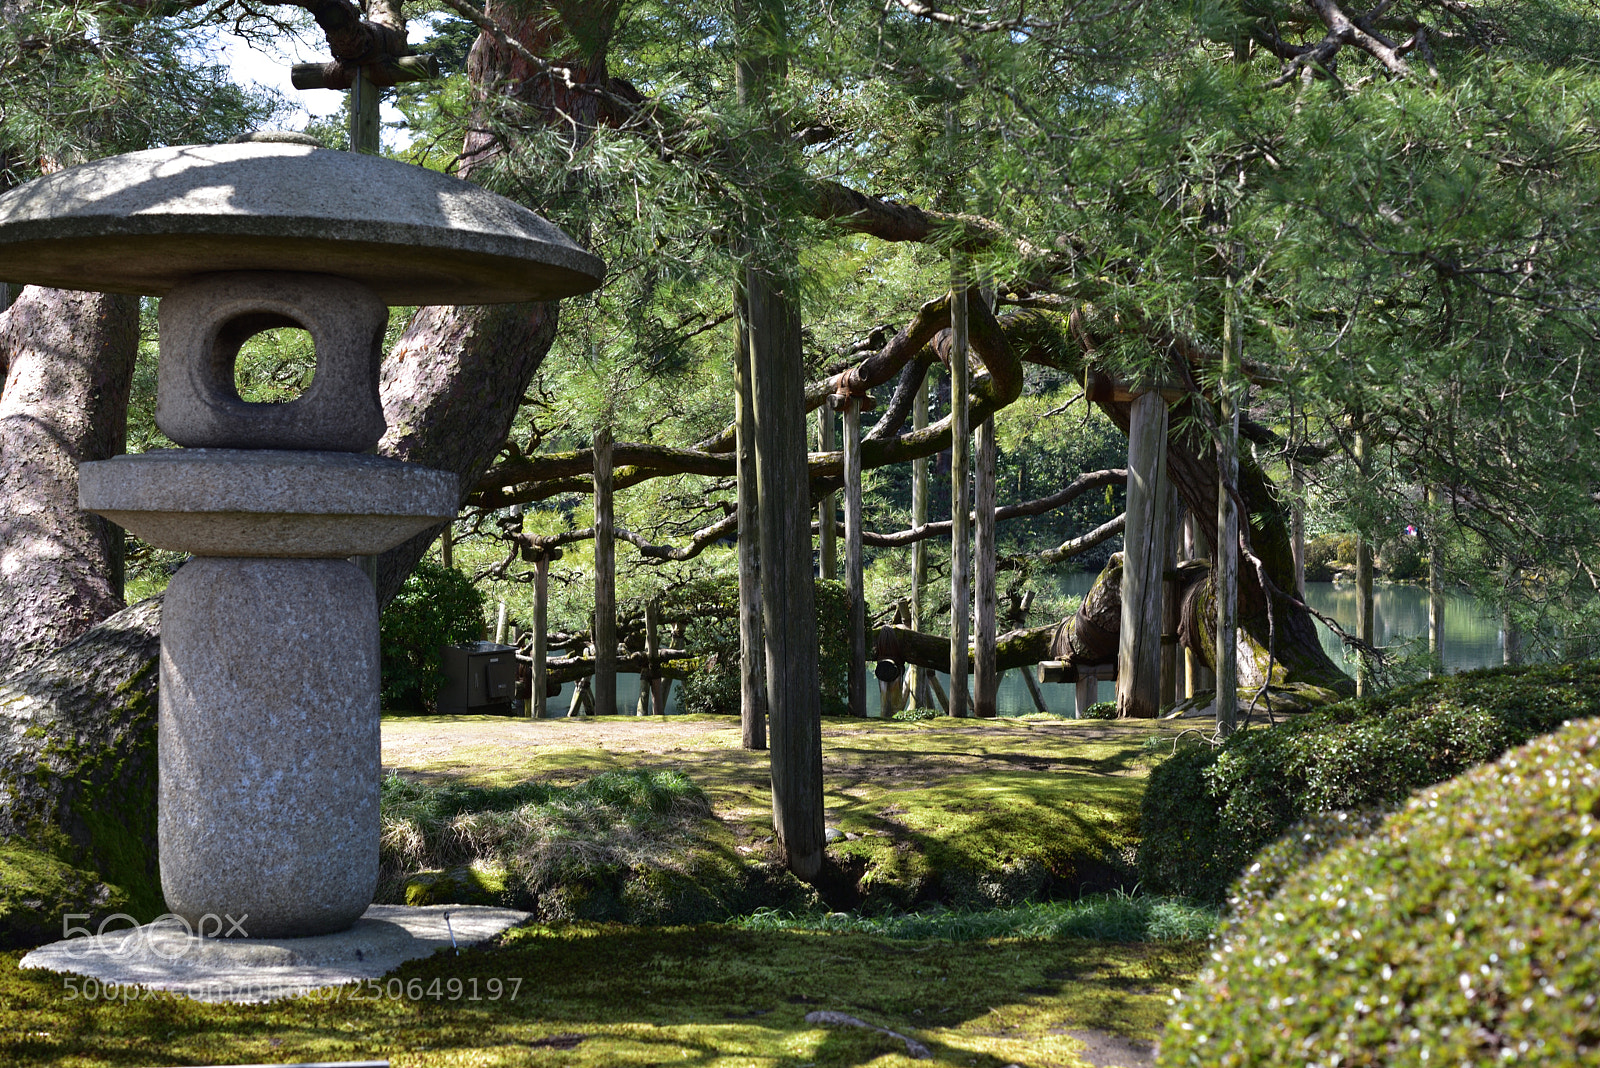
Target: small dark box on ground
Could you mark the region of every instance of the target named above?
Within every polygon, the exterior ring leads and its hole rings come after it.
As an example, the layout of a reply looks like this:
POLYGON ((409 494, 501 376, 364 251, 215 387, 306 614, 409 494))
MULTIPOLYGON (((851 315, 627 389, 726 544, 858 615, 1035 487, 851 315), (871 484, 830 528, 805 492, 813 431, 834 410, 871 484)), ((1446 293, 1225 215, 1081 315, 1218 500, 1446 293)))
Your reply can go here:
POLYGON ((483 714, 513 714, 517 675, 517 663, 513 646, 484 641, 441 647, 442 665, 447 680, 438 693, 438 710, 442 715, 469 712, 483 714))

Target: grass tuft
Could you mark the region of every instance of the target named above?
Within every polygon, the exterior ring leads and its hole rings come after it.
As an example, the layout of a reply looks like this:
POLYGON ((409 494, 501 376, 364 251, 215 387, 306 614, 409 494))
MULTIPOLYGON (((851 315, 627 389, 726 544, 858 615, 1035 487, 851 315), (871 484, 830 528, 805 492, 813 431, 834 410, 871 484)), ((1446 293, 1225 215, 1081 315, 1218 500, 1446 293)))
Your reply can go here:
POLYGON ((978 910, 948 909, 874 917, 846 913, 796 914, 767 909, 728 921, 730 925, 750 931, 803 931, 867 934, 898 940, 982 941, 992 939, 1084 939, 1125 943, 1205 940, 1219 923, 1219 910, 1174 898, 1119 893, 1089 896, 1074 902, 1029 903, 1006 908, 978 910))

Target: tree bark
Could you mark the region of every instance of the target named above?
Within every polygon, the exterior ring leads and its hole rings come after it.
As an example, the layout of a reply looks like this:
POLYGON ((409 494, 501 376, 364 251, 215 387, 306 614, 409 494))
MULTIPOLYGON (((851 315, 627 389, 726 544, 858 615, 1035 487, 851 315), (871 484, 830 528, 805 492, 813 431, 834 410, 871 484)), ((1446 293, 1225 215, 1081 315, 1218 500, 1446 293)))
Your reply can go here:
POLYGON ((535 602, 534 607, 533 633, 530 653, 532 661, 531 667, 532 684, 530 698, 530 718, 540 718, 544 716, 549 693, 548 664, 548 580, 550 557, 541 555, 535 561, 533 588, 535 602))
POLYGON ((43 827, 63 832, 80 861, 129 895, 135 917, 146 922, 164 910, 157 867, 156 830, 156 736, 160 598, 154 598, 112 615, 55 652, 16 668, 0 684, 0 769, 0 837, 34 838, 43 827))
MULTIPOLYGON (((875 642, 875 657, 905 664, 915 664, 931 670, 948 672, 951 665, 950 648, 947 639, 914 631, 907 627, 890 626, 879 628, 875 642)), ((1026 667, 1051 658, 1052 648, 1059 626, 1052 625, 1011 631, 998 637, 996 644, 996 663, 999 671, 1026 667)), ((970 665, 974 659, 970 646, 966 660, 970 665)))
POLYGON ((761 580, 759 561, 759 517, 751 355, 743 281, 735 286, 737 312, 735 374, 736 470, 736 505, 738 522, 737 557, 739 589, 740 678, 741 682, 741 743, 744 749, 758 751, 767 749, 767 714, 764 635, 762 625, 761 580))
POLYGON ((997 695, 999 679, 996 657, 997 622, 996 557, 996 487, 997 449, 994 419, 991 415, 978 426, 974 508, 975 522, 974 552, 976 576, 975 600, 976 606, 974 693, 974 713, 979 718, 995 718, 997 714, 997 695))
MULTIPOLYGON (((765 637, 775 840, 789 870, 802 880, 815 881, 821 874, 825 854, 821 757, 820 688, 810 529, 811 506, 807 465, 806 398, 799 315, 785 284, 792 259, 782 263, 748 263, 745 270, 758 480, 763 618, 765 637)), ((783 56, 787 43, 786 13, 780 0, 738 0, 734 8, 740 36, 736 81, 740 103, 770 110, 771 141, 762 147, 773 159, 780 157, 787 139, 786 121, 773 105, 773 97, 786 74, 783 56)), ((745 219, 745 225, 755 227, 761 220, 745 219)))
POLYGON ((124 452, 126 417, 138 341, 139 307, 138 298, 26 287, 12 307, 0 314, 0 364, 8 366, 0 406, 0 620, 0 666, 53 652, 123 607, 120 580, 123 531, 104 519, 77 509, 78 465, 124 452))

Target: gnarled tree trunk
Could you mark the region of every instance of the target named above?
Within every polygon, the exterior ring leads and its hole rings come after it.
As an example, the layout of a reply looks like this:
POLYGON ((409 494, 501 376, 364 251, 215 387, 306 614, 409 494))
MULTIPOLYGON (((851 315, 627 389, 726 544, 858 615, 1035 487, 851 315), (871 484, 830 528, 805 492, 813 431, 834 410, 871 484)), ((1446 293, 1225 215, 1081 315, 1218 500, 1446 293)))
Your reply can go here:
POLYGON ((0 317, 0 366, 8 365, 0 401, 0 621, 0 665, 23 662, 56 649, 123 607, 120 578, 122 532, 107 521, 77 508, 78 464, 107 458, 124 452, 127 410, 138 340, 138 298, 29 287, 0 317))

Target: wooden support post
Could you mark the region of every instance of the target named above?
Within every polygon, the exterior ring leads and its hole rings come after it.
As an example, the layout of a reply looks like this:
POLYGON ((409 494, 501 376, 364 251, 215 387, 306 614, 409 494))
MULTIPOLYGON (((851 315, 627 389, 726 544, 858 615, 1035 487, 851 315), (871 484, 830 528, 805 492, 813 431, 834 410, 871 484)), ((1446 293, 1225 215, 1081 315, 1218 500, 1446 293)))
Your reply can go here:
POLYGON ((1034 673, 1024 668, 1021 673, 1037 711, 1042 714, 1048 714, 1048 708, 1038 682, 1034 678, 1034 673))
POLYGON ((440 540, 441 548, 441 563, 446 568, 454 568, 453 553, 453 524, 446 524, 440 540))
POLYGON ((860 425, 861 399, 851 397, 842 399, 844 430, 844 467, 847 599, 849 623, 848 703, 850 716, 866 717, 866 704, 867 644, 864 587, 862 532, 863 517, 860 425))
MULTIPOLYGON (((751 354, 754 424, 759 482, 760 558, 775 837, 790 870, 803 881, 818 878, 825 851, 818 651, 811 541, 804 368, 798 312, 778 281, 753 268, 746 271, 746 300, 751 354)), ((763 2, 761 10, 774 13, 772 5, 763 2)))
POLYGON ((927 675, 928 681, 938 703, 947 714, 951 714, 951 704, 935 671, 929 671, 927 675))
MULTIPOLYGON (((837 579, 837 502, 835 493, 829 492, 821 500, 818 507, 819 536, 818 540, 819 562, 819 576, 823 579, 832 581, 837 579)), ((835 414, 830 406, 824 405, 817 410, 819 451, 832 452, 836 448, 835 433, 835 414)), ((848 474, 846 495, 848 500, 848 474)))
POLYGON ((660 658, 659 625, 660 605, 653 597, 645 606, 645 628, 647 676, 641 676, 641 700, 642 702, 647 680, 650 697, 647 714, 661 715, 665 713, 662 707, 662 683, 660 658))
MULTIPOLYGON (((1358 531, 1356 547, 1357 637, 1369 647, 1375 645, 1375 608, 1374 597, 1373 552, 1370 540, 1364 532, 1358 531)), ((1357 662, 1356 689, 1358 698, 1372 693, 1371 658, 1363 651, 1357 662)), ((1358 431, 1355 435, 1353 452, 1358 470, 1365 476, 1367 466, 1367 441, 1365 432, 1358 431)))
POLYGON ((1443 569, 1441 561, 1442 543, 1435 515, 1437 504, 1437 491, 1430 485, 1426 491, 1427 513, 1424 530, 1429 555, 1428 574, 1429 598, 1428 621, 1428 647, 1430 659, 1429 676, 1445 673, 1443 632, 1445 605, 1443 585, 1443 569))
POLYGON ((767 706, 759 556, 760 532, 751 353, 744 311, 743 282, 736 287, 736 304, 742 313, 737 317, 735 375, 736 485, 738 521, 737 558, 739 589, 739 606, 741 744, 744 749, 758 751, 767 749, 767 706))
POLYGON ((616 660, 615 541, 612 456, 613 439, 610 427, 601 427, 593 435, 594 473, 594 506, 595 620, 592 632, 596 649, 595 654, 594 692, 596 715, 607 716, 616 714, 616 660))
POLYGON ((1513 562, 1509 558, 1504 562, 1503 573, 1503 600, 1501 618, 1501 627, 1503 639, 1503 666, 1513 667, 1520 666, 1523 660, 1522 645, 1522 633, 1513 613, 1512 606, 1512 592, 1518 581, 1518 572, 1513 562))
POLYGON ((507 603, 502 599, 498 601, 494 637, 494 643, 499 644, 504 644, 507 625, 507 603))
POLYGON ((1134 397, 1130 411, 1128 473, 1121 617, 1118 642, 1118 713, 1121 718, 1153 718, 1158 714, 1160 702, 1162 611, 1162 576, 1166 543, 1164 516, 1167 496, 1166 471, 1167 406, 1159 391, 1151 390, 1134 397))
MULTIPOLYGON (((1210 540, 1206 533, 1206 526, 1193 511, 1185 511, 1183 523, 1183 559, 1196 560, 1210 558, 1210 540)), ((1200 692, 1212 689, 1215 684, 1215 676, 1198 653, 1186 647, 1184 651, 1185 685, 1185 697, 1193 699, 1200 692)))
POLYGON ((349 124, 350 151, 363 154, 378 154, 380 150, 379 102, 380 90, 363 71, 356 76, 351 86, 349 124))
POLYGON ((1165 510, 1163 555, 1160 702, 1162 708, 1169 708, 1177 702, 1179 677, 1182 667, 1178 643, 1180 605, 1177 578, 1177 565, 1181 552, 1184 509, 1175 485, 1169 479, 1165 510))
POLYGON ((1299 464, 1291 460, 1289 466, 1291 498, 1291 547, 1293 555, 1296 590, 1298 597, 1305 598, 1305 548, 1304 503, 1305 484, 1302 469, 1299 464))
POLYGON ((974 693, 975 715, 980 718, 996 718, 999 677, 996 668, 997 612, 996 563, 997 448, 993 416, 985 419, 978 429, 975 492, 975 516, 976 614, 974 693))
MULTIPOLYGON (((922 601, 927 581, 927 540, 919 540, 912 545, 910 624, 913 630, 921 631, 923 622, 922 601)), ((911 521, 913 528, 920 528, 928 523, 929 484, 928 479, 928 458, 924 456, 912 461, 912 510, 911 521)), ((907 669, 911 672, 909 682, 913 704, 918 707, 931 707, 931 689, 926 682, 927 670, 913 664, 907 669)), ((925 429, 928 422, 928 393, 930 384, 926 379, 917 389, 913 405, 913 431, 925 429)))
POLYGON ((950 715, 964 716, 968 703, 968 669, 970 574, 971 565, 969 515, 970 420, 969 416, 967 280, 963 262, 959 254, 952 261, 951 317, 952 325, 951 367, 952 419, 951 490, 952 527, 951 554, 950 715))
POLYGON ((1230 281, 1227 293, 1228 310, 1224 320, 1225 333, 1219 390, 1219 418, 1217 510, 1212 575, 1216 617, 1215 654, 1215 704, 1218 732, 1225 737, 1236 731, 1238 706, 1237 679, 1237 611, 1239 539, 1239 515, 1233 493, 1237 480, 1238 427, 1242 393, 1234 381, 1238 373, 1242 339, 1236 320, 1234 284, 1230 281))
POLYGON ((547 698, 548 676, 548 573, 550 556, 541 555, 534 560, 534 614, 532 643, 530 653, 532 664, 532 683, 530 697, 530 718, 539 718, 544 715, 547 698))

